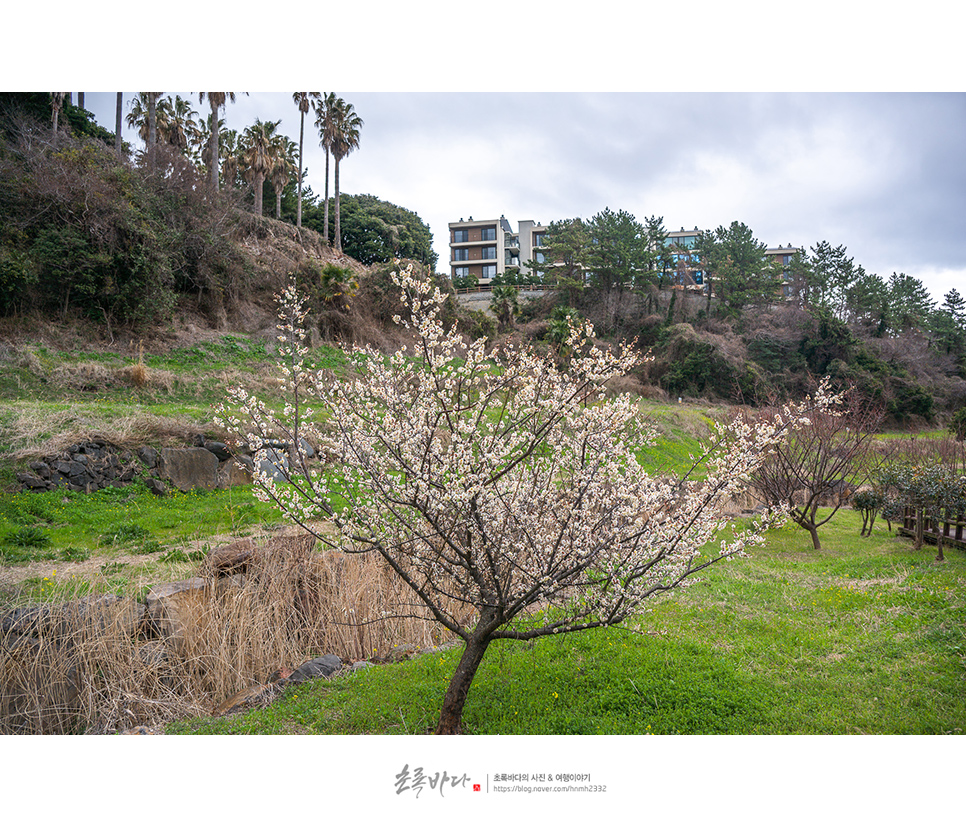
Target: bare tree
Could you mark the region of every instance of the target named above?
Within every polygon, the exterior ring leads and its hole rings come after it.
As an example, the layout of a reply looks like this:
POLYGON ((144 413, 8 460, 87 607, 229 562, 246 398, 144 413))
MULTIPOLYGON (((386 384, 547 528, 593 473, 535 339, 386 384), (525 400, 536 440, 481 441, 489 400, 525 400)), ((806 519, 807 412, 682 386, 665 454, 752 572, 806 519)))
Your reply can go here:
MULTIPOLYGON (((859 396, 854 391, 845 396, 843 407, 813 414, 807 423, 798 424, 751 475, 750 482, 770 507, 788 506, 789 515, 797 524, 810 533, 814 550, 821 549, 818 529, 831 519, 865 480, 867 456, 875 432, 882 422, 883 410, 876 404, 859 396)), ((774 409, 765 409, 757 416, 757 422, 774 420, 774 409)))

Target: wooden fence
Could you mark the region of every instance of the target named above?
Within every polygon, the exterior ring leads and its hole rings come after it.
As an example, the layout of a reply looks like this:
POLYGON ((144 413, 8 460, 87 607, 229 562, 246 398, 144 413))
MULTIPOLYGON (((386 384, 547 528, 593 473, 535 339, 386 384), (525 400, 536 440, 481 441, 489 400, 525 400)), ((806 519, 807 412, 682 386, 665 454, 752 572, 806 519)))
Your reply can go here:
MULTIPOLYGON (((966 518, 959 516, 954 520, 948 520, 942 524, 943 545, 966 549, 966 518)), ((915 509, 908 507, 904 510, 902 523, 899 531, 900 535, 916 538, 916 513, 915 509)), ((936 544, 940 533, 937 519, 927 515, 924 519, 924 528, 923 537, 926 542, 936 544)))

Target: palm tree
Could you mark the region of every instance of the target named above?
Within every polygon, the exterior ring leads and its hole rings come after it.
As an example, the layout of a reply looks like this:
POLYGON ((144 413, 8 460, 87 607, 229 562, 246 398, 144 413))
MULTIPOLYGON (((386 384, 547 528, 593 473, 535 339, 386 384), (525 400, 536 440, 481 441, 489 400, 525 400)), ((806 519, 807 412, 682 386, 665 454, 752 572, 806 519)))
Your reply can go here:
POLYGON ((197 129, 195 118, 199 114, 190 107, 189 102, 177 95, 172 105, 170 98, 166 99, 166 119, 164 127, 164 135, 166 143, 175 147, 183 154, 187 155, 192 135, 196 135, 197 129))
POLYGON ((297 227, 302 228, 302 199, 303 161, 304 126, 305 115, 313 104, 319 100, 321 94, 317 92, 293 92, 293 100, 300 110, 300 135, 298 155, 298 190, 297 213, 297 227))
POLYGON ((220 161, 222 168, 223 180, 227 186, 233 187, 236 185, 238 173, 240 146, 238 132, 232 128, 220 132, 220 161))
POLYGON ((211 184, 216 192, 219 187, 218 166, 219 158, 219 129, 218 110, 225 105, 227 101, 234 103, 237 95, 233 92, 199 92, 199 101, 203 103, 207 96, 211 109, 210 129, 211 127, 210 142, 211 151, 210 156, 212 163, 210 168, 211 184))
POLYGON ((328 244, 329 236, 329 162, 332 138, 332 128, 335 120, 336 106, 339 100, 334 93, 330 92, 315 102, 316 118, 315 124, 320 134, 320 145, 326 152, 325 181, 324 216, 324 239, 328 244))
POLYGON ((271 172, 275 164, 277 151, 274 140, 274 135, 280 121, 272 122, 263 122, 256 119, 255 123, 243 132, 240 159, 246 180, 254 185, 255 200, 254 214, 262 215, 263 184, 265 179, 271 172))
POLYGON ((282 192, 296 169, 295 156, 298 150, 295 144, 286 136, 277 133, 273 138, 273 148, 274 164, 269 176, 275 191, 276 199, 276 219, 280 219, 282 192))
POLYGON ((364 124, 362 119, 356 114, 352 105, 339 98, 335 108, 335 116, 332 122, 331 152, 335 161, 334 173, 335 217, 335 230, 334 241, 337 251, 342 252, 340 222, 340 188, 339 181, 341 160, 359 146, 360 136, 360 129, 364 124))
POLYGON ((153 167, 153 151, 157 141, 159 118, 163 132, 167 123, 169 106, 163 100, 159 106, 158 98, 162 96, 160 92, 139 92, 131 103, 131 109, 126 118, 129 127, 137 127, 139 135, 144 143, 149 167, 153 167))

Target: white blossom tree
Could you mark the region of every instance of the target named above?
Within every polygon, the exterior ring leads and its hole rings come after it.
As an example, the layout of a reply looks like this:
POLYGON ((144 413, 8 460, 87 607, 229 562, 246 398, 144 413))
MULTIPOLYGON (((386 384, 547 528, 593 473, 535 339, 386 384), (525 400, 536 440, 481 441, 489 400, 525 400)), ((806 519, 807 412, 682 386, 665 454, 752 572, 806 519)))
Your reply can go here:
POLYGON ((688 583, 696 573, 759 542, 766 518, 751 529, 732 530, 717 547, 705 548, 727 525, 721 509, 787 431, 829 400, 823 390, 811 401, 782 410, 771 422, 722 428, 712 437, 703 460, 707 477, 674 484, 650 476, 640 465, 634 451, 653 437, 629 396, 600 397, 603 382, 643 361, 634 351, 613 352, 596 348, 591 325, 572 326, 567 346, 568 368, 525 350, 504 354, 486 351, 484 339, 468 344, 453 330, 445 333, 438 314, 444 298, 429 278, 416 277, 410 268, 393 276, 410 311, 413 347, 388 356, 362 347, 363 373, 347 380, 314 372, 305 366, 301 326, 306 311, 293 289, 281 297, 286 406, 279 415, 242 389, 230 392, 234 407, 223 410, 222 422, 256 445, 266 436, 285 441, 294 452, 287 482, 258 478, 262 496, 277 503, 288 517, 347 554, 378 553, 421 599, 430 615, 466 644, 443 701, 437 734, 460 733, 463 707, 474 676, 489 645, 499 639, 525 640, 621 623, 644 610, 650 597, 688 583), (310 473, 298 441, 312 425, 322 429, 327 452, 340 462, 323 475, 310 473), (334 521, 340 535, 329 538, 308 525, 321 515, 334 521))

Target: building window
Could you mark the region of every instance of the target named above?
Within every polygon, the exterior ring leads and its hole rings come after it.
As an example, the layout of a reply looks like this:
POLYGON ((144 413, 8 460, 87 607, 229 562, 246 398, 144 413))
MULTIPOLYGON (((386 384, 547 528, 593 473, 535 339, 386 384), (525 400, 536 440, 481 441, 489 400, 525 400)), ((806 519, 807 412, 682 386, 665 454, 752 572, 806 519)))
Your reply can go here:
POLYGON ((534 252, 534 259, 537 263, 541 263, 541 264, 546 262, 546 257, 545 253, 541 251, 534 252))
POLYGON ((496 259, 497 255, 495 246, 489 246, 487 247, 482 247, 481 252, 481 259, 496 259))
POLYGON ((792 259, 792 255, 783 255, 782 258, 782 264, 786 266, 790 264, 792 259))
POLYGON ((492 280, 496 278, 497 274, 497 269, 495 265, 484 265, 482 268, 482 280, 492 280))
POLYGON ((465 278, 469 276, 469 266, 459 266, 454 268, 454 278, 465 278))
POLYGON ((540 247, 544 246, 545 233, 533 233, 533 247, 540 247))
POLYGON ((496 227, 485 227, 481 229, 481 240, 486 241, 496 241, 496 227))
POLYGON ((452 260, 457 261, 463 261, 469 259, 469 250, 466 248, 453 249, 453 255, 452 260))
POLYGON ((469 239, 468 234, 468 230, 464 229, 453 230, 453 243, 459 243, 468 242, 469 239))

